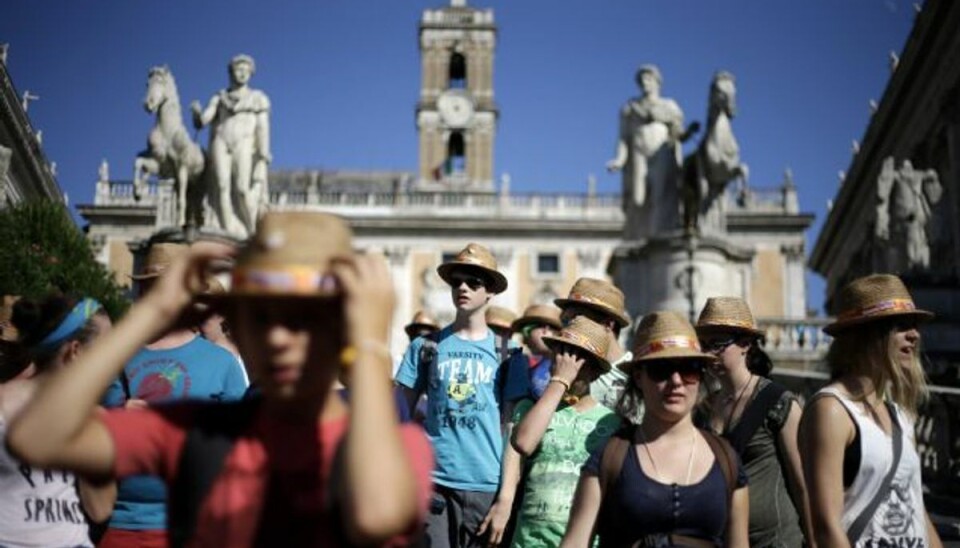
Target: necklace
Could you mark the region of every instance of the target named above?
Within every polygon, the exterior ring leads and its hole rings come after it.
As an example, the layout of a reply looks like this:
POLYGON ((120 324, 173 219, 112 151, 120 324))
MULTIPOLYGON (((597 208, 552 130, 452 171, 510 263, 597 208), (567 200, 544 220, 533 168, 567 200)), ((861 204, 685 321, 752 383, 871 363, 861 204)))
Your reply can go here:
POLYGON ((729 411, 723 426, 723 432, 727 431, 731 423, 736 410, 748 387, 750 386, 754 379, 755 375, 751 374, 748 380, 740 390, 729 411))
MULTIPOLYGON (((656 479, 662 483, 664 478, 660 474, 655 461, 650 450, 649 445, 642 427, 638 425, 637 429, 639 433, 641 442, 651 463, 656 479)), ((694 459, 696 446, 696 427, 691 430, 691 444, 685 480, 683 485, 690 485, 690 481, 694 459)))

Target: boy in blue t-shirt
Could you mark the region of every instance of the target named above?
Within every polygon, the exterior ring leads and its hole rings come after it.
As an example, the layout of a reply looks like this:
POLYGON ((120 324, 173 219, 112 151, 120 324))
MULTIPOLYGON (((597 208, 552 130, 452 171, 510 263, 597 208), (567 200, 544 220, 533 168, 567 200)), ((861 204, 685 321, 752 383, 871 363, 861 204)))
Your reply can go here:
POLYGON ((411 410, 422 392, 427 394, 426 431, 434 447, 437 461, 433 477, 435 491, 426 523, 426 533, 431 546, 448 546, 453 547, 486 545, 477 532, 492 503, 499 484, 503 446, 503 424, 512 411, 512 404, 530 393, 526 361, 519 352, 504 352, 497 348, 495 336, 486 323, 484 312, 491 298, 507 288, 507 280, 497 269, 496 261, 488 249, 477 244, 469 244, 452 260, 437 267, 438 274, 451 286, 456 315, 454 322, 432 337, 421 337, 414 340, 405 353, 396 378, 403 389, 411 410))
MULTIPOLYGON (((242 399, 248 385, 247 377, 237 357, 227 350, 197 334, 195 329, 202 314, 196 309, 167 332, 135 354, 125 366, 122 374, 108 388, 100 403, 107 407, 145 407, 183 399, 226 401, 242 399)), ((124 546, 162 546, 167 544, 166 485, 162 478, 151 476, 133 476, 119 482, 116 503, 105 535, 99 546, 110 548, 124 546)), ((142 270, 131 278, 139 282, 139 295, 145 294, 175 258, 188 250, 186 245, 174 243, 154 243, 149 250, 142 270)))

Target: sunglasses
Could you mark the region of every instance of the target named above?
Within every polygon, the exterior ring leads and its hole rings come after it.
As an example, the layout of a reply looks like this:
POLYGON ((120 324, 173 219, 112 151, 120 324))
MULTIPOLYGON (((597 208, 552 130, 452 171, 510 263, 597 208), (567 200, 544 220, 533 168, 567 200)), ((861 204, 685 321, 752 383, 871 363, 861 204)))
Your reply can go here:
POLYGON ((723 350, 729 346, 735 343, 737 339, 732 337, 726 337, 724 338, 704 338, 700 339, 701 346, 705 352, 718 352, 723 350))
POLYGON ((472 290, 476 290, 486 286, 485 281, 480 277, 462 274, 450 274, 451 287, 457 288, 464 283, 472 290))
POLYGON ((674 372, 678 374, 684 384, 694 384, 701 381, 704 372, 704 368, 702 364, 698 362, 686 361, 672 361, 668 362, 655 362, 645 365, 643 368, 649 379, 656 383, 663 382, 673 377, 674 372))

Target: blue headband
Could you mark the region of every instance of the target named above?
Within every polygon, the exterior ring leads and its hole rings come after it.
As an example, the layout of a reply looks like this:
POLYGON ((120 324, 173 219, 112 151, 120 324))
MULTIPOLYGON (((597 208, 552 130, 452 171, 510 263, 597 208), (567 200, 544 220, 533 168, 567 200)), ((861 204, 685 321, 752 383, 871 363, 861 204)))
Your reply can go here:
POLYGON ((97 300, 86 298, 78 302, 57 327, 41 341, 36 345, 36 349, 42 351, 49 351, 55 349, 65 341, 71 337, 86 324, 88 320, 102 308, 101 304, 97 300))

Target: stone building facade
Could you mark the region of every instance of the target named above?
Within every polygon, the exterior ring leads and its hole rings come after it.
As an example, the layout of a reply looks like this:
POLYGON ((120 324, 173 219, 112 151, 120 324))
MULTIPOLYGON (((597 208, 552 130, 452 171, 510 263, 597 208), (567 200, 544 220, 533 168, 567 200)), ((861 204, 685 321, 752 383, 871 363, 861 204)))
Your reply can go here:
MULTIPOLYGON (((416 172, 276 170, 269 175, 269 208, 276 210, 311 210, 333 212, 346 218, 354 228, 358 247, 383 250, 390 262, 399 296, 392 347, 399 354, 407 343, 402 328, 418 309, 427 309, 444 321, 453 318, 450 292, 435 273, 436 266, 472 240, 490 247, 510 282, 508 290, 494 301, 518 312, 530 304, 548 302, 567 293, 575 280, 583 276, 605 278, 613 254, 623 238, 624 220, 620 195, 596 193, 590 180, 581 193, 514 193, 507 175, 495 182, 493 148, 498 115, 493 86, 493 58, 497 29, 492 10, 471 8, 457 0, 447 7, 425 10, 419 25, 422 83, 415 112, 419 142, 419 163, 416 172)), ((796 186, 788 175, 783 182, 766 189, 756 187, 737 200, 731 195, 726 212, 729 237, 747 253, 742 271, 742 291, 769 330, 772 348, 791 359, 794 367, 808 366, 823 348, 810 352, 818 331, 806 319, 804 273, 804 234, 813 217, 799 211, 796 186)), ((125 284, 134 265, 129 246, 172 224, 172 189, 168 181, 155 182, 139 201, 134 199, 131 182, 100 178, 92 204, 78 206, 97 255, 125 284)))
POLYGON ((27 90, 20 94, 14 85, 6 65, 7 45, 3 43, 0 47, 0 208, 30 200, 45 199, 66 205, 64 196, 56 180, 54 172, 43 151, 41 144, 41 133, 33 128, 25 108, 32 97, 27 90))

